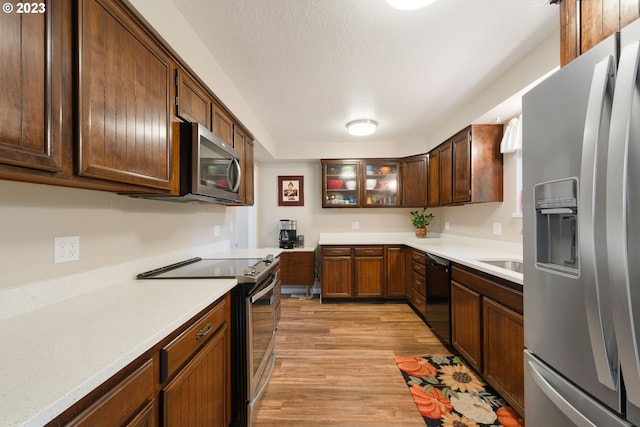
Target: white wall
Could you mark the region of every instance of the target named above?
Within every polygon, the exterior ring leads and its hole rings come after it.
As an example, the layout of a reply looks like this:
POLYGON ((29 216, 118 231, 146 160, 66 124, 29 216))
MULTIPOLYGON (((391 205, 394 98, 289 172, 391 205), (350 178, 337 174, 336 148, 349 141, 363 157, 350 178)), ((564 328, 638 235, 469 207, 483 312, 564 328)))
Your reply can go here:
POLYGON ((234 209, 215 205, 199 205, 135 199, 110 193, 0 180, 0 289, 41 280, 73 274, 131 260, 216 242, 233 242, 234 209), (80 236, 80 260, 61 264, 53 264, 53 237, 80 236), (220 226, 220 237, 214 237, 214 225, 220 226))

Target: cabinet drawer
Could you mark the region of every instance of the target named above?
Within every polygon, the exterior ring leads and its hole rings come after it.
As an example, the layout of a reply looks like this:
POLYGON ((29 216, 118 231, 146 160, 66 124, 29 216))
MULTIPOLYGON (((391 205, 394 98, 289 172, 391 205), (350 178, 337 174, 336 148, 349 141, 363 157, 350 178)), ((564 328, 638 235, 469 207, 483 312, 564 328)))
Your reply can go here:
POLYGON ((224 298, 205 314, 190 327, 182 333, 167 345, 161 349, 161 383, 170 376, 198 351, 219 328, 225 323, 226 319, 227 304, 224 298))
POLYGON ((424 317, 426 312, 426 300, 424 296, 419 293, 416 289, 412 288, 410 295, 410 302, 413 307, 424 317))
POLYGON ((155 425, 155 402, 153 398, 154 388, 154 372, 152 360, 148 360, 137 370, 66 425, 83 426, 114 425, 123 425, 133 417, 134 421, 143 419, 151 421, 150 425, 155 425))
POLYGON ((383 247, 362 247, 358 248, 354 248, 354 255, 357 256, 383 256, 383 247))
POLYGON ((413 289, 418 292, 422 295, 426 297, 426 280, 424 275, 420 275, 414 271, 412 273, 411 279, 412 279, 411 283, 412 289, 413 289))
POLYGON ((412 261, 412 269, 418 274, 424 276, 426 275, 426 266, 422 264, 412 261))
POLYGON ((425 265, 427 264, 427 257, 425 253, 419 251, 413 250, 411 256, 413 262, 425 265))
POLYGON ((351 254, 351 248, 341 247, 323 247, 322 252, 323 256, 350 256, 351 254))

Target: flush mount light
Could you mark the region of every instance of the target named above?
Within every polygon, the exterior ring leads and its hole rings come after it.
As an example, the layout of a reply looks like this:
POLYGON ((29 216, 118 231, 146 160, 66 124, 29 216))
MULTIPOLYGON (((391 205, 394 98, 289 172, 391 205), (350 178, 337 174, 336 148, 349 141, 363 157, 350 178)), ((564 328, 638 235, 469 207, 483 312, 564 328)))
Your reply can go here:
POLYGON ((437 0, 385 0, 389 5, 397 9, 402 10, 415 10, 426 6, 435 2, 437 0))
POLYGON ((378 122, 368 119, 361 119, 352 121, 346 124, 346 126, 350 135, 359 136, 365 136, 373 134, 376 130, 378 122))

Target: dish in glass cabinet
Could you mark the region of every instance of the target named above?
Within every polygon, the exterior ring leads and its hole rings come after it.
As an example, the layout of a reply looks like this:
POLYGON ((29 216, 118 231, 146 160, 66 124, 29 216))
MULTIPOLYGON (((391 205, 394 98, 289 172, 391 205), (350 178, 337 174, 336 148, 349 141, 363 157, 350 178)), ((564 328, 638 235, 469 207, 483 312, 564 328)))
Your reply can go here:
POLYGON ((331 179, 327 180, 327 188, 333 190, 341 189, 343 186, 344 181, 340 179, 331 179))
POLYGON ((366 182, 366 189, 369 190, 375 189, 375 188, 377 184, 377 179, 367 179, 366 182))

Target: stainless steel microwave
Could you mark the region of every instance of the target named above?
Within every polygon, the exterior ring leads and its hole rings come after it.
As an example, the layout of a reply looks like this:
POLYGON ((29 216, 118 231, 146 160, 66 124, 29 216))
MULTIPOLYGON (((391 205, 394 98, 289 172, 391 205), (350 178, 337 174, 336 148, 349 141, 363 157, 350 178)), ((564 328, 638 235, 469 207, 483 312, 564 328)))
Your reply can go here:
POLYGON ((175 195, 167 194, 140 194, 130 195, 134 197, 179 202, 231 203, 239 201, 239 191, 242 173, 238 152, 232 147, 202 125, 198 123, 180 123, 180 173, 179 194, 175 195))

